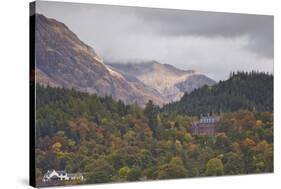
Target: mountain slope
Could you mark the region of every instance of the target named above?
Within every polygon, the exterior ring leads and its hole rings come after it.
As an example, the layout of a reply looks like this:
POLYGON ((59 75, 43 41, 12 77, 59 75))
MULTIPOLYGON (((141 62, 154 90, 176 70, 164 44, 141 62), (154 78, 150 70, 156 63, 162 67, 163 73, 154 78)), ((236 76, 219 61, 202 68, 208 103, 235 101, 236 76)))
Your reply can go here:
POLYGON ((132 79, 136 79, 142 82, 146 85, 150 87, 155 89, 165 97, 168 102, 171 102, 179 100, 185 92, 190 92, 205 85, 211 86, 216 82, 202 74, 197 73, 192 70, 181 70, 174 67, 170 65, 165 64, 161 64, 155 61, 150 62, 138 63, 127 64, 113 63, 108 63, 111 67, 121 73, 127 78, 132 79))
POLYGON ((205 86, 203 85, 211 86, 215 84, 215 81, 202 74, 192 74, 194 75, 190 75, 186 80, 176 84, 176 85, 180 90, 180 91, 189 93, 196 89, 205 86))
POLYGON ((228 80, 219 82, 219 83, 211 87, 203 87, 193 91, 189 94, 185 94, 182 99, 178 102, 169 104, 163 107, 163 111, 170 112, 175 112, 179 114, 198 115, 201 113, 214 112, 223 112, 236 111, 240 109, 254 109, 257 111, 273 111, 273 75, 262 73, 253 72, 249 73, 242 72, 238 72, 233 74, 228 80))
POLYGON ((143 106, 148 100, 152 100, 157 104, 163 104, 165 101, 157 91, 146 86, 139 82, 126 80, 123 75, 111 69, 103 63, 103 61, 92 48, 84 43, 64 24, 53 19, 49 19, 42 15, 36 14, 36 29, 35 33, 36 37, 36 82, 45 85, 49 85, 58 87, 73 88, 82 91, 86 91, 90 93, 94 93, 100 96, 111 95, 115 100, 119 99, 127 103, 137 103, 143 106))

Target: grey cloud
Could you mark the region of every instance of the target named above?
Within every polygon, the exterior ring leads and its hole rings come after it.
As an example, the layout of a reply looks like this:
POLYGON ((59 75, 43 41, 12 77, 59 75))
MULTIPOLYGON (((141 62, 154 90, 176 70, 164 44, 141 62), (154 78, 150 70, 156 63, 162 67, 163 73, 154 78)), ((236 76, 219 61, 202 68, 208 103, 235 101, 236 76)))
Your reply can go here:
POLYGON ((157 32, 163 35, 197 35, 207 37, 224 37, 228 38, 246 35, 250 36, 250 41, 249 48, 267 57, 273 57, 273 16, 242 14, 220 13, 214 12, 191 11, 155 9, 145 9, 136 13, 146 22, 148 22, 155 28, 157 32))
POLYGON ((39 1, 37 5, 37 12, 42 13, 48 17, 54 18, 64 23, 86 43, 93 47, 105 60, 121 62, 151 60, 157 60, 162 63, 170 64, 183 69, 195 69, 209 75, 218 80, 226 78, 230 72, 238 69, 253 70, 251 69, 273 72, 273 16, 268 16, 237 14, 177 10, 165 9, 112 6, 71 3, 64 3, 39 1))

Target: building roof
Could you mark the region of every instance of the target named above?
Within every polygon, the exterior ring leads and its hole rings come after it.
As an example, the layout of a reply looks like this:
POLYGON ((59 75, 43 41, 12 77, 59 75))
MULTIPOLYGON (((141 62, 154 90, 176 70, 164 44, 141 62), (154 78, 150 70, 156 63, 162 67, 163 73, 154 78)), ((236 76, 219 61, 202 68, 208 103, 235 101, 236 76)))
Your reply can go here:
MULTIPOLYGON (((49 169, 44 175, 44 177, 50 177, 51 173, 55 172, 56 173, 59 175, 64 175, 65 174, 66 175, 67 174, 65 170, 61 170, 57 171, 53 169, 53 170, 50 171, 49 169)), ((52 177, 54 177, 53 175, 52 177)))
POLYGON ((66 171, 64 170, 55 171, 59 174, 66 174, 66 171))
POLYGON ((202 114, 201 113, 200 118, 199 120, 192 123, 191 128, 202 127, 213 127, 215 123, 217 123, 219 120, 220 118, 221 117, 213 114, 202 114))

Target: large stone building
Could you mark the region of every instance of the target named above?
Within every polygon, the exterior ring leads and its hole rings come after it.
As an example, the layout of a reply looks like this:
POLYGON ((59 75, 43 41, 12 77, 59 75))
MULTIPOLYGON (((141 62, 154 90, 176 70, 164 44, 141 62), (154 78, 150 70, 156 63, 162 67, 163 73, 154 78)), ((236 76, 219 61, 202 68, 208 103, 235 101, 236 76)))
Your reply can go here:
POLYGON ((191 133, 194 135, 211 135, 211 136, 215 134, 215 129, 216 125, 219 120, 219 116, 217 116, 209 113, 205 115, 201 114, 200 117, 199 121, 194 122, 191 127, 191 133))

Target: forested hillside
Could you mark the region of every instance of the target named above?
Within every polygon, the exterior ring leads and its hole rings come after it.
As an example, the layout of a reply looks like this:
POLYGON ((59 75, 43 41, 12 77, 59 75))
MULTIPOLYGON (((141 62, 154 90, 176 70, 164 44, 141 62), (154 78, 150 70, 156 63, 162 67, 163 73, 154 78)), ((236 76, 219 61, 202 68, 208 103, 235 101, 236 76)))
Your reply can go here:
MULTIPOLYGON (((180 178, 187 177, 223 175, 269 172, 273 172, 273 112, 258 112, 254 110, 240 110, 235 112, 222 114, 215 136, 200 136, 192 135, 189 130, 191 123, 198 118, 196 117, 163 113, 159 107, 155 105, 150 101, 144 110, 136 105, 126 105, 120 101, 116 102, 110 97, 100 97, 67 89, 46 87, 36 85, 36 173, 37 183, 41 183, 43 174, 49 169, 63 170, 74 173, 84 173, 86 180, 82 181, 64 181, 68 184, 78 184, 75 182, 92 183, 115 182, 160 179, 180 178)), ((233 76, 228 82, 236 83, 243 80, 244 73, 233 76)), ((256 96, 257 102, 265 97, 261 96, 256 96)), ((273 76, 262 75, 265 80, 273 76)), ((257 77, 254 75, 246 75, 245 77, 257 77)), ((209 91, 206 89, 199 89, 195 94, 202 90, 209 91)), ((260 83, 255 85, 251 87, 259 87, 260 83)), ((221 82, 220 86, 227 83, 221 82)))
POLYGON ((265 73, 252 71, 254 72, 241 72, 231 73, 229 79, 224 81, 220 81, 218 84, 211 86, 205 86, 201 88, 195 90, 189 94, 185 92, 185 94, 180 101, 166 105, 163 109, 165 112, 174 113, 185 115, 199 115, 200 113, 213 112, 217 113, 220 112, 231 112, 236 111, 240 109, 248 109, 258 111, 273 111, 273 75, 265 73))

